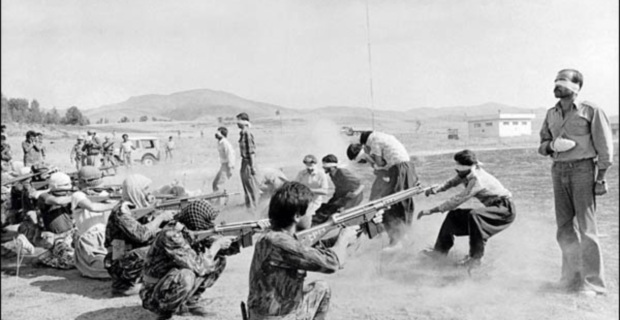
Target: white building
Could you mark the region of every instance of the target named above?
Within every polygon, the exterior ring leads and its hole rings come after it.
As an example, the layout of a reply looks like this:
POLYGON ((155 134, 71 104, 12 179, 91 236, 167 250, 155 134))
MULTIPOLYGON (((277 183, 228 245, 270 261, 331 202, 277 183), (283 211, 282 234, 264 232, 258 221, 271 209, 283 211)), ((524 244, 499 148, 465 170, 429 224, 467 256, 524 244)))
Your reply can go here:
POLYGON ((470 138, 499 137, 511 137, 532 134, 532 119, 535 118, 535 114, 515 114, 499 113, 495 115, 484 116, 468 120, 468 132, 470 138))

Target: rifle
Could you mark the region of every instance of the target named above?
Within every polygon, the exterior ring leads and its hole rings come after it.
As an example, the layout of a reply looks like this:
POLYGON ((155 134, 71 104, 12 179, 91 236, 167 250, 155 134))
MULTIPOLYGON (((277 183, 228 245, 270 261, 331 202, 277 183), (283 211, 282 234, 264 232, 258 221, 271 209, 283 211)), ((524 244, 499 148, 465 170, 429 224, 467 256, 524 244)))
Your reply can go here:
POLYGON ((213 193, 195 196, 191 196, 179 198, 174 200, 158 203, 145 208, 133 209, 131 211, 135 219, 139 219, 157 210, 171 210, 175 209, 180 210, 184 208, 192 202, 198 200, 210 200, 222 197, 227 197, 238 193, 228 193, 225 191, 219 191, 213 193))
POLYGON ((309 246, 313 245, 324 237, 329 232, 338 228, 357 225, 360 225, 362 231, 368 234, 370 239, 380 232, 379 226, 372 220, 378 211, 388 209, 390 206, 419 194, 424 193, 428 188, 423 188, 419 185, 370 202, 346 210, 332 215, 328 221, 295 234, 302 244, 309 246))
POLYGON ((36 173, 32 173, 16 177, 16 178, 11 179, 3 180, 1 184, 3 186, 7 185, 11 185, 15 183, 21 182, 34 177, 44 174, 50 174, 54 173, 58 171, 58 169, 52 169, 48 170, 44 170, 36 173))
POLYGON ((209 237, 217 235, 226 236, 235 236, 236 238, 234 241, 239 243, 241 247, 247 247, 252 245, 252 235, 258 231, 264 230, 263 229, 260 224, 269 226, 269 218, 257 221, 246 221, 227 224, 224 223, 211 229, 199 231, 191 231, 190 233, 194 236, 196 241, 201 241, 209 237))
MULTIPOLYGON (((49 182, 50 181, 46 180, 44 181, 35 181, 31 182, 32 185, 34 189, 39 190, 48 186, 49 182)), ((78 173, 77 171, 75 172, 67 173, 67 174, 71 179, 74 183, 77 182, 78 178, 78 173)), ((109 176, 113 176, 116 174, 109 174, 105 171, 103 171, 102 174, 102 178, 105 177, 109 176)))

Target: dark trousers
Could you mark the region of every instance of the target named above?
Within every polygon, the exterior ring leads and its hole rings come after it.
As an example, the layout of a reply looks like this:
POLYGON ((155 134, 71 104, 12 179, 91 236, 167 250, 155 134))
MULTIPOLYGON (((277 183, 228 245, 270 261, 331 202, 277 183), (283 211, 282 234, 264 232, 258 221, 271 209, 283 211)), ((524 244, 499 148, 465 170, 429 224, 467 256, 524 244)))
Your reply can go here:
POLYGON ((256 180, 255 176, 251 174, 249 159, 242 158, 240 173, 241 180, 245 195, 245 204, 247 208, 255 208, 257 203, 257 195, 258 189, 256 184, 256 180))
POLYGON ((445 254, 453 247, 455 236, 469 236, 469 256, 476 259, 483 258, 486 241, 493 235, 505 229, 514 221, 515 215, 514 204, 508 199, 498 199, 498 205, 474 209, 457 209, 449 211, 442 225, 437 238, 434 249, 445 254))

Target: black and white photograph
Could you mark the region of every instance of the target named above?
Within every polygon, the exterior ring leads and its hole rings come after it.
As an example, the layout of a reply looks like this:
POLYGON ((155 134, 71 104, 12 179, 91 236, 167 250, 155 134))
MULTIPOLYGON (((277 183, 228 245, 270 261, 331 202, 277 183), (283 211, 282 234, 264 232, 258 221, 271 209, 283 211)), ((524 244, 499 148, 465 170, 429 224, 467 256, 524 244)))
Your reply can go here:
POLYGON ((8 320, 198 320, 611 320, 620 318, 620 211, 619 207, 620 5, 617 0, 338 0, 4 0, 0 3, 1 77, 1 151, 0 318, 8 320))

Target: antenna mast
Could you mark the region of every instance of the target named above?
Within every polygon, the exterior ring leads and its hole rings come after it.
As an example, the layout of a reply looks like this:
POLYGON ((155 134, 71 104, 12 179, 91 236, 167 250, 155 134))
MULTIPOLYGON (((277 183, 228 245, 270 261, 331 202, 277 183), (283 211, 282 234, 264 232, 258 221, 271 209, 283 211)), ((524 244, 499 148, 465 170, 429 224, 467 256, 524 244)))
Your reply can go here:
POLYGON ((370 98, 370 107, 372 123, 372 130, 374 130, 374 99, 372 69, 371 45, 370 36, 370 29, 369 6, 369 0, 366 0, 366 14, 367 36, 368 62, 369 66, 369 76, 370 98))

